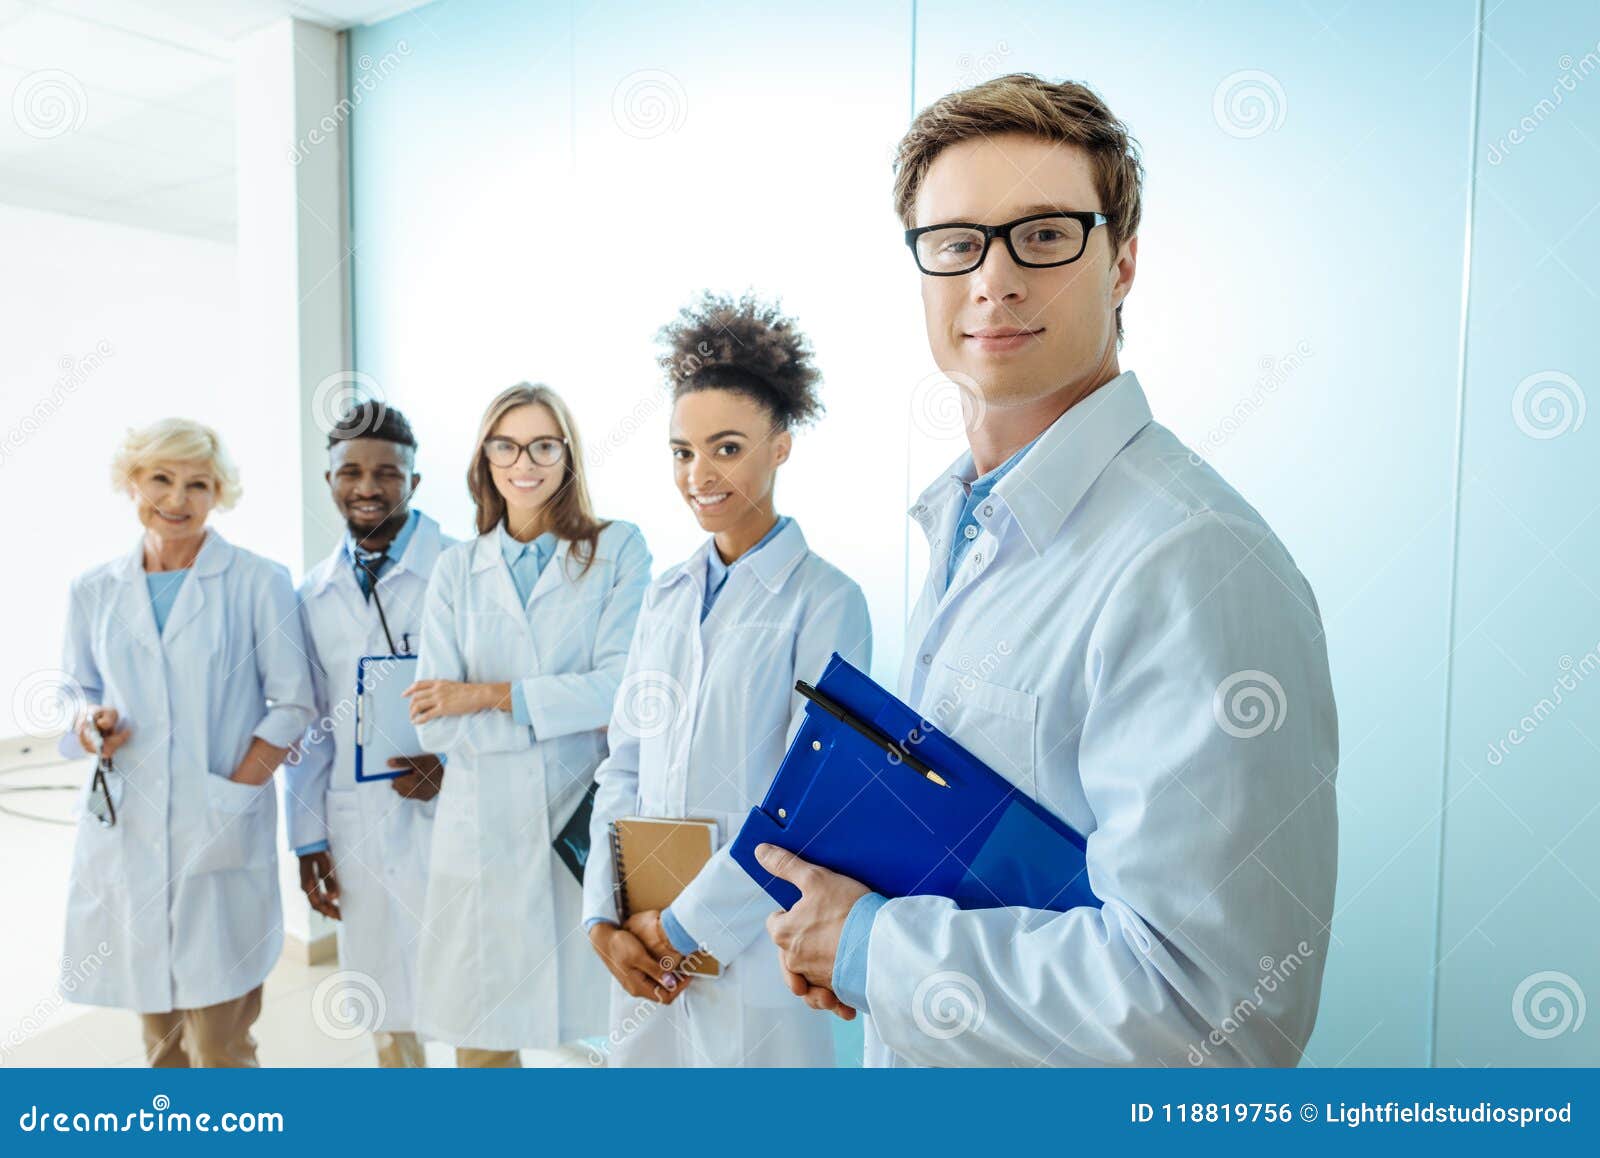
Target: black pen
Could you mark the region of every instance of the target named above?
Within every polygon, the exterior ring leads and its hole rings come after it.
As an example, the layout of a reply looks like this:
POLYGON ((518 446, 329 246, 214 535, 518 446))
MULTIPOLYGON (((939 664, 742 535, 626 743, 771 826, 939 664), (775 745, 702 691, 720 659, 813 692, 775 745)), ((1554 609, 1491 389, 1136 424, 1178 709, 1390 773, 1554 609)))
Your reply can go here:
POLYGON ((871 725, 857 718, 831 698, 803 680, 797 680, 795 686, 797 692, 878 746, 893 758, 900 760, 932 782, 942 787, 949 787, 948 782, 936 771, 908 751, 906 747, 871 725))

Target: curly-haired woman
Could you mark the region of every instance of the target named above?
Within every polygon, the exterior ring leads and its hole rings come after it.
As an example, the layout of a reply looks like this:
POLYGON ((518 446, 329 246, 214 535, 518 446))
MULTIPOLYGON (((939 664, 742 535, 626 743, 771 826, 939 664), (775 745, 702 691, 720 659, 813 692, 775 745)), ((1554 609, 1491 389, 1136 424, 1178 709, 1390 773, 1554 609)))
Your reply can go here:
POLYGON ((583 913, 591 941, 613 976, 609 1065, 788 1066, 833 1064, 830 1019, 793 1000, 763 927, 772 902, 730 857, 726 848, 752 805, 761 799, 800 721, 803 701, 792 689, 797 678, 816 681, 834 650, 862 668, 869 664, 871 639, 867 605, 858 585, 810 550, 798 524, 775 509, 775 477, 792 452, 793 430, 821 412, 809 342, 776 307, 748 295, 737 299, 706 295, 662 330, 664 368, 673 398, 669 443, 677 489, 709 539, 686 561, 666 570, 647 591, 611 724, 608 759, 600 766, 591 833, 595 847, 605 848, 608 823, 623 816, 714 818, 722 847, 664 911, 616 912, 611 863, 599 855, 588 860, 583 913), (682 958, 704 951, 721 965, 719 977, 691 976, 681 971, 682 958))

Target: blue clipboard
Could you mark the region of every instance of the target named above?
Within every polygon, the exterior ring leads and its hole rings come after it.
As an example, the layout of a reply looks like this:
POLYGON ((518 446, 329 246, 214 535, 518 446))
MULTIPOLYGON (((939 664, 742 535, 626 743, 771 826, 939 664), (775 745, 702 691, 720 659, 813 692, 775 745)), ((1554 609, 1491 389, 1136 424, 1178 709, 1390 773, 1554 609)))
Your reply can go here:
POLYGON ((764 870, 754 858, 755 846, 768 842, 858 880, 885 896, 936 895, 952 898, 961 908, 1025 907, 1058 911, 1102 904, 1089 885, 1084 837, 927 722, 913 710, 835 653, 814 689, 800 681, 795 688, 808 698, 803 720, 761 805, 752 810, 730 848, 733 859, 786 910, 800 898, 798 889, 764 870))
POLYGON ((415 679, 417 655, 373 655, 361 657, 358 663, 356 681, 356 723, 355 778, 359 782, 394 779, 408 770, 389 768, 388 761, 391 757, 420 755, 424 750, 409 717, 409 701, 401 694, 415 679))

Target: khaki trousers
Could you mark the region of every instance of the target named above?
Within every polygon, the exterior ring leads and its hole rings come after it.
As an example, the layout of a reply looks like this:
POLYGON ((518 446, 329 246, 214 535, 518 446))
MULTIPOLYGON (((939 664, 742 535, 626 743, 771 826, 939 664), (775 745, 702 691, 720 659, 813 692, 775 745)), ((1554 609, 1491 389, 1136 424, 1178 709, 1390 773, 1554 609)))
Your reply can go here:
POLYGON ((202 1008, 140 1015, 143 1040, 148 1064, 154 1068, 253 1068, 258 1066, 255 1041, 250 1031, 261 1011, 263 987, 259 986, 238 998, 202 1008))
POLYGON ((523 1068, 519 1051, 513 1050, 490 1050, 456 1047, 457 1068, 523 1068))
POLYGON ((426 1068, 425 1052, 421 1042, 414 1032, 383 1032, 373 1034, 380 1068, 426 1068))

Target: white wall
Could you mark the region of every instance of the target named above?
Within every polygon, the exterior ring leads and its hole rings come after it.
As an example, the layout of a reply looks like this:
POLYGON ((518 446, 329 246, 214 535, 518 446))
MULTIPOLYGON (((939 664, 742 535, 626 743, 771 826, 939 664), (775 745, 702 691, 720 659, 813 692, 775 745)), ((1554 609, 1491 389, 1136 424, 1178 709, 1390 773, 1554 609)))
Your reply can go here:
POLYGON ((298 511, 275 503, 273 496, 297 485, 298 437, 291 408, 248 396, 240 389, 236 266, 233 246, 44 212, 0 206, 0 253, 5 254, 5 277, 0 279, 0 493, 9 558, 4 580, 4 646, 0 646, 0 735, 22 734, 16 694, 37 672, 58 666, 68 577, 131 548, 139 532, 128 500, 110 490, 108 466, 114 449, 126 428, 176 414, 216 426, 239 464, 246 494, 237 509, 217 517, 217 528, 237 543, 297 566, 300 535, 298 511))

